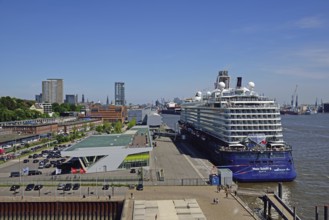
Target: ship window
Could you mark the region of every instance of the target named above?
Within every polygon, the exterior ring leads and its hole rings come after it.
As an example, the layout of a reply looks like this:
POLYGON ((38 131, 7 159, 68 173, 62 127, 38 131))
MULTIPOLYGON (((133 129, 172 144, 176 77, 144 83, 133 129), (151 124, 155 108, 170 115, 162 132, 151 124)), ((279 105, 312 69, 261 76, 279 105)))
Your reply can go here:
POLYGON ((256 161, 256 165, 259 165, 261 162, 260 161, 256 161))
POLYGON ((269 164, 272 165, 273 165, 273 161, 269 161, 269 164))
POLYGON ((262 161, 263 164, 267 164, 267 161, 262 161))
POLYGON ((252 165, 254 164, 254 161, 252 161, 248 162, 252 165))

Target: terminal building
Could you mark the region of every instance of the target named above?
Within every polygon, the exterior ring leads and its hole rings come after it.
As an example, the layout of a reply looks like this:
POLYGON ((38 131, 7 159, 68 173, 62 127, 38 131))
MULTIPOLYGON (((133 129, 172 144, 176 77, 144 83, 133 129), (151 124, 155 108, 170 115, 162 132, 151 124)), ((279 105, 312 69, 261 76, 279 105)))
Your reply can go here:
POLYGON ((134 126, 134 127, 121 134, 93 135, 61 152, 62 156, 67 156, 75 158, 78 160, 78 167, 72 167, 74 170, 79 169, 86 173, 103 172, 112 171, 120 169, 129 169, 133 167, 142 167, 149 166, 150 152, 153 146, 151 133, 148 126, 134 126))

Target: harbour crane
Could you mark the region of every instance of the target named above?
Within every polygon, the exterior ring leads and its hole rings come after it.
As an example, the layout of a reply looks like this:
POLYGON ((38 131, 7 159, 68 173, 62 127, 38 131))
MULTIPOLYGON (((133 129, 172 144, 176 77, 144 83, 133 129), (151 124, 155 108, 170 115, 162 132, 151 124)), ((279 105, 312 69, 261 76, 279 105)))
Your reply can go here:
POLYGON ((296 109, 298 107, 297 104, 298 106, 297 101, 297 91, 298 85, 296 85, 293 95, 292 94, 291 106, 294 107, 294 99, 296 95, 296 107, 295 105, 296 109))

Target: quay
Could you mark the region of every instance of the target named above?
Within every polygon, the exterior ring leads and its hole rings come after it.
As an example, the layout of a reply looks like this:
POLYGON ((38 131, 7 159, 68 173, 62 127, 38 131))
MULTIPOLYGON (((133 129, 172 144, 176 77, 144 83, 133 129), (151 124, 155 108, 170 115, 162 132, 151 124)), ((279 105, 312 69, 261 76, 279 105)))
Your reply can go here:
POLYGON ((210 220, 225 219, 239 220, 250 219, 259 219, 233 192, 226 197, 224 190, 217 192, 217 186, 211 186, 207 184, 213 165, 205 157, 197 152, 186 143, 178 141, 174 142, 169 137, 162 136, 154 140, 158 143, 151 153, 150 166, 150 182, 144 182, 144 191, 139 191, 127 192, 122 220, 143 219, 155 219, 159 220, 170 219, 206 219, 210 220), (140 206, 141 202, 145 203, 149 202, 153 203, 152 211, 147 216, 147 207, 143 210, 135 210, 134 206, 140 206), (193 213, 189 213, 189 207, 186 201, 192 201, 194 208, 194 218, 193 213), (163 179, 159 181, 156 174, 163 170, 163 179), (168 211, 173 210, 172 216, 168 219, 168 211), (214 198, 218 198, 218 204, 214 203, 214 198), (169 203, 172 206, 176 206, 176 210, 169 207, 169 203))
MULTIPOLYGON (((161 220, 166 219, 196 219, 192 216, 202 219, 215 220, 219 219, 246 220, 259 218, 232 192, 226 197, 224 190, 217 192, 217 186, 212 186, 208 184, 210 172, 213 166, 205 157, 182 141, 174 141, 168 137, 160 137, 155 140, 157 144, 151 152, 149 168, 143 170, 143 181, 144 189, 140 191, 127 187, 115 187, 115 194, 110 199, 111 190, 103 191, 101 185, 93 184, 90 189, 94 194, 86 196, 89 192, 89 185, 82 184, 80 189, 76 192, 62 193, 57 190, 57 182, 66 182, 71 175, 61 175, 49 185, 50 176, 28 178, 23 180, 26 185, 32 181, 45 182, 44 188, 40 191, 25 192, 23 187, 16 193, 10 192, 8 187, 0 187, 0 209, 3 210, 1 219, 46 219, 41 217, 46 215, 48 219, 80 219, 83 214, 85 219, 120 219, 124 220, 153 219, 161 220), (148 214, 148 208, 152 208, 151 214, 148 214), (160 172, 162 178, 157 178, 160 172), (103 215, 109 211, 110 215, 103 215), (218 203, 213 202, 218 198, 218 203)), ((81 178, 98 178, 99 182, 101 177, 116 175, 124 177, 138 176, 126 170, 119 171, 88 174, 83 174, 81 178)), ((4 163, 0 168, 0 174, 10 167, 4 163)), ((7 184, 12 181, 17 179, 8 179, 7 184)))

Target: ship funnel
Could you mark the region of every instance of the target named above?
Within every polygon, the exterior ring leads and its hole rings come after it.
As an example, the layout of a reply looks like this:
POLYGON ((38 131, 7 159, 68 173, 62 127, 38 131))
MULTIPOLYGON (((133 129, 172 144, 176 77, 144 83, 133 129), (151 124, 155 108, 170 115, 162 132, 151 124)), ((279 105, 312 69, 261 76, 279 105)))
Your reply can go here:
POLYGON ((241 88, 242 84, 242 77, 237 77, 237 83, 236 87, 237 89, 241 88))

